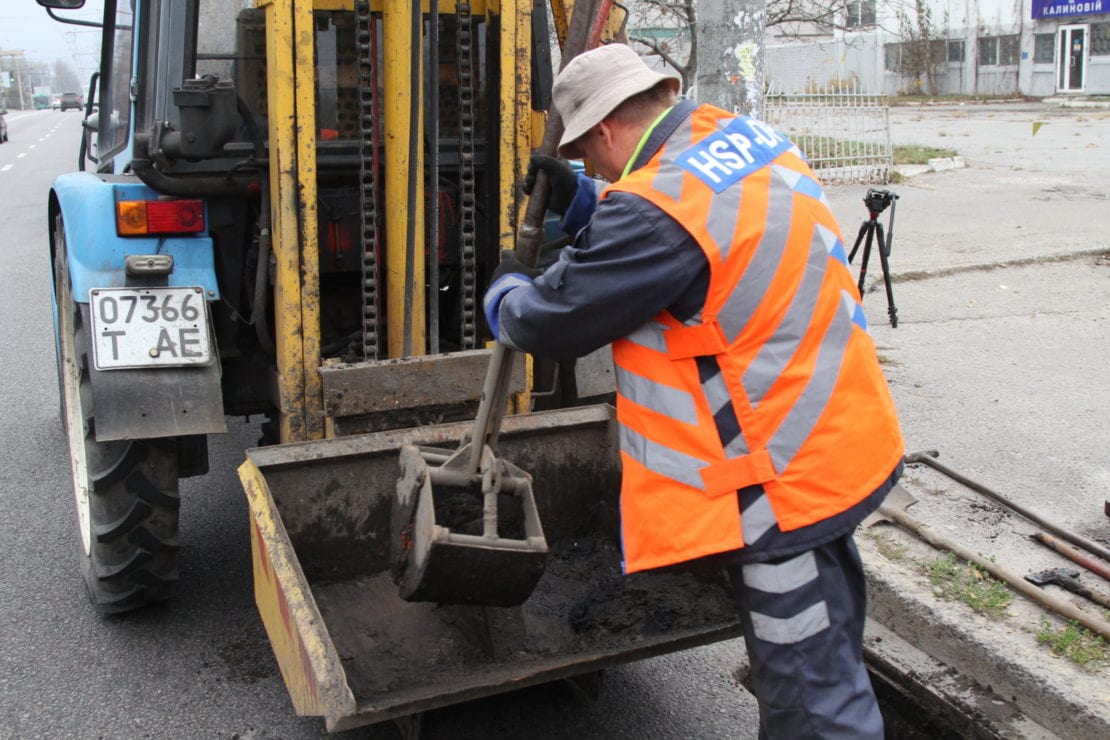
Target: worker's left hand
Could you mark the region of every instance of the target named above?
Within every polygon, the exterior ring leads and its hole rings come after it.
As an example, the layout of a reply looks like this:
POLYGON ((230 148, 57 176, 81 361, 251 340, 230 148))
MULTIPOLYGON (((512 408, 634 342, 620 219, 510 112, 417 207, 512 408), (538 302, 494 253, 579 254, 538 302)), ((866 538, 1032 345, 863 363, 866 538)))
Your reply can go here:
POLYGON ((548 204, 548 209, 559 216, 563 216, 574 199, 578 189, 578 181, 577 176, 569 165, 563 160, 541 154, 533 154, 530 159, 522 189, 525 194, 530 195, 534 189, 538 172, 542 171, 547 174, 550 187, 548 204))
POLYGON ((502 299, 513 289, 531 284, 534 278, 541 274, 541 270, 526 265, 518 259, 513 250, 502 250, 501 261, 491 276, 490 284, 483 298, 483 308, 487 323, 495 340, 499 335, 499 310, 502 299))

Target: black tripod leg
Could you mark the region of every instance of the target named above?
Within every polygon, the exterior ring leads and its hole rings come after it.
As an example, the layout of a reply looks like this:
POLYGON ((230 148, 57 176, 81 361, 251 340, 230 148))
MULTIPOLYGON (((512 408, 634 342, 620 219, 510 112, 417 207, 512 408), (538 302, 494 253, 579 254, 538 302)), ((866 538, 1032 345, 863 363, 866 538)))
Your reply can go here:
POLYGON ((853 261, 858 250, 868 230, 870 222, 865 220, 861 225, 858 232, 857 237, 851 250, 847 258, 849 265, 853 261))
POLYGON ((891 326, 897 328, 897 310, 894 302, 892 284, 889 268, 888 259, 888 252, 885 242, 883 228, 881 224, 876 224, 878 231, 877 237, 878 241, 880 261, 881 265, 888 304, 888 312, 891 326))
POLYGON ((875 223, 869 221, 862 228, 866 228, 866 238, 864 244, 864 248, 861 260, 860 271, 858 281, 858 290, 862 301, 864 293, 864 285, 873 242, 875 223))

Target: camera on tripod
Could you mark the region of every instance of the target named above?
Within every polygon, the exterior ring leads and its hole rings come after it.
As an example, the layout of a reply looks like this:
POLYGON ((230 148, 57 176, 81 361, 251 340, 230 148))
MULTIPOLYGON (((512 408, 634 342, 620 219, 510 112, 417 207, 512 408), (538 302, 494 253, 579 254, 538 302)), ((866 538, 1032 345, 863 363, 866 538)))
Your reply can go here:
POLYGON ((891 191, 883 190, 868 189, 864 199, 864 203, 871 214, 877 214, 881 213, 895 201, 899 196, 891 191))
POLYGON ((863 201, 869 212, 869 218, 862 223, 855 242, 847 258, 850 265, 861 245, 864 247, 857 287, 862 298, 865 292, 865 280, 873 245, 877 246, 888 303, 888 313, 892 327, 897 327, 897 311, 894 301, 888 261, 893 239, 893 224, 896 207, 894 203, 900 196, 888 190, 868 189, 863 201), (884 228, 878 217, 887 207, 891 207, 888 229, 884 235, 884 228))

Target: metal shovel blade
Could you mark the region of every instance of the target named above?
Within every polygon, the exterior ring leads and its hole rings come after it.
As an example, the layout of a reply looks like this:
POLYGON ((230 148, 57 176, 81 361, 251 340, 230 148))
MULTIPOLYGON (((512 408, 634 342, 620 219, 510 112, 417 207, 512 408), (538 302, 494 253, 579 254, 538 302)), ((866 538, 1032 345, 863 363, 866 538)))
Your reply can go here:
POLYGON ((487 446, 482 452, 479 470, 475 475, 465 472, 471 446, 465 445, 457 451, 402 446, 400 457, 401 472, 393 509, 394 577, 403 600, 505 607, 519 605, 530 596, 543 573, 548 550, 534 500, 530 475, 494 455, 487 446))

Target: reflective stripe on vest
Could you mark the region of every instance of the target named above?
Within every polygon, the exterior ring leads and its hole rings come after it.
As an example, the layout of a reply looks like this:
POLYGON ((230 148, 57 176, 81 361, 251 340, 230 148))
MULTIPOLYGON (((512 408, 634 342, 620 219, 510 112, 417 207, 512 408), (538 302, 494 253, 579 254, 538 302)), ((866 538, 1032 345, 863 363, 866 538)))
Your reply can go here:
MULTIPOLYGON (((866 329, 862 309, 847 291, 842 291, 839 307, 822 340, 813 372, 803 392, 765 446, 773 467, 768 467, 765 457, 753 459, 741 435, 724 445, 725 461, 700 460, 660 444, 648 445, 642 442, 625 451, 647 468, 695 487, 712 496, 732 492, 741 487, 771 481, 777 471, 785 469, 809 434, 825 406, 839 372, 841 361, 854 324, 866 329), (701 473, 701 480, 691 477, 690 467, 701 473), (677 477, 672 473, 679 470, 683 473, 677 477)), ((618 364, 616 368, 617 386, 621 397, 674 420, 691 425, 698 424, 691 393, 655 382, 618 364)), ((744 383, 752 408, 756 407, 795 351, 803 333, 791 333, 785 320, 780 329, 764 347, 744 375, 744 383)), ((733 402, 719 372, 701 386, 709 408, 714 413, 726 403, 733 402)), ((653 346, 665 345, 661 324, 654 322, 636 331, 639 345, 647 342, 647 335, 656 334, 660 338, 649 342, 653 346)), ((794 302, 808 308, 801 328, 808 326, 817 297, 798 290, 794 302)), ((807 265, 807 281, 811 274, 823 275, 819 267, 812 267, 812 260, 807 265)), ((819 244, 820 258, 828 260, 828 252, 819 244)))
POLYGON ((608 188, 643 196, 684 226, 704 251, 711 267, 705 306, 683 325, 665 312, 614 345, 622 453, 627 457, 622 506, 627 571, 660 566, 754 542, 776 524, 786 531, 844 512, 886 479, 903 452, 894 410, 871 345, 842 240, 821 188, 795 147, 765 124, 703 105, 685 119, 646 165, 608 188), (768 495, 758 497, 742 512, 707 503, 759 484, 768 495), (681 506, 683 521, 700 532, 693 541, 661 532, 675 512, 681 506), (857 422, 844 410, 857 402, 874 405, 876 411, 857 422))

